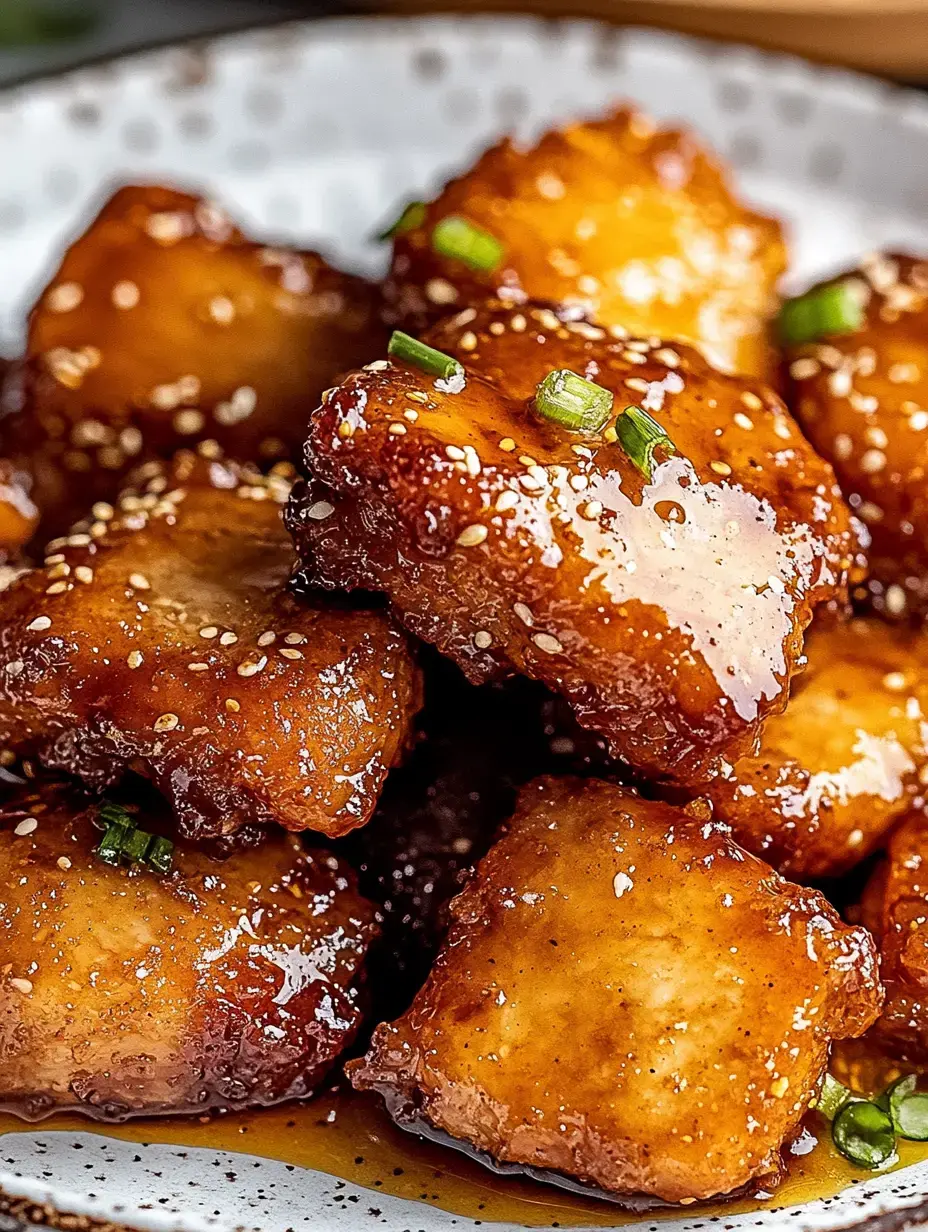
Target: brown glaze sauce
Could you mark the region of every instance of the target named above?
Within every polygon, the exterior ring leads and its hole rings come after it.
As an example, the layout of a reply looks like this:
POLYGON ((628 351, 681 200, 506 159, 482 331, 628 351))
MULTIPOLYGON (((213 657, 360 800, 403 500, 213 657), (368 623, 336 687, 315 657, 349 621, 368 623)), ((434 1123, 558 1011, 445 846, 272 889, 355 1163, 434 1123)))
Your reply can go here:
MULTIPOLYGON (((536 1181, 497 1177, 465 1155, 414 1137, 393 1125, 376 1097, 338 1086, 307 1101, 248 1113, 202 1118, 143 1119, 109 1126, 71 1115, 58 1115, 41 1122, 42 1129, 69 1133, 92 1132, 132 1141, 238 1151, 328 1173, 370 1190, 373 1205, 377 1192, 418 1201, 478 1222, 507 1222, 528 1227, 619 1226, 642 1220, 649 1223, 675 1218, 695 1220, 757 1210, 782 1208, 832 1196, 851 1185, 869 1182, 874 1174, 854 1167, 834 1150, 826 1124, 811 1113, 806 1128, 819 1142, 808 1154, 790 1157, 787 1177, 773 1195, 655 1210, 636 1216, 608 1202, 574 1195, 536 1181)), ((853 1050, 833 1067, 842 1075, 860 1074, 866 1086, 884 1076, 885 1062, 853 1050)), ((899 1168, 928 1157, 928 1143, 899 1142, 899 1168)), ((0 1135, 27 1132, 36 1128, 12 1116, 0 1113, 0 1135)))

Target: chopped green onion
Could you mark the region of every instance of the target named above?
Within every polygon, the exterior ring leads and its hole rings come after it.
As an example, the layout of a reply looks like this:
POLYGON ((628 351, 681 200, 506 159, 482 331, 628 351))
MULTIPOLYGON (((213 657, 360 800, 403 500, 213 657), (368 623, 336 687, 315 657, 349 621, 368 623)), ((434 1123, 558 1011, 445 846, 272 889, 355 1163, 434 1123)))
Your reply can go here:
POLYGON ((463 366, 454 358, 423 343, 400 331, 393 331, 388 347, 388 353, 391 357, 404 361, 426 373, 447 380, 455 376, 460 376, 464 374, 463 366))
POLYGON ((823 338, 850 333, 860 328, 866 320, 860 287, 854 282, 843 281, 813 290, 802 296, 785 302, 781 308, 778 324, 782 342, 793 345, 814 342, 823 338))
POLYGON ((817 1109, 831 1122, 842 1106, 850 1099, 854 1098, 852 1091, 841 1083, 830 1074, 826 1072, 821 1090, 816 1103, 817 1109))
POLYGON ((604 426, 612 411, 614 399, 613 393, 567 369, 559 369, 551 372, 538 384, 535 397, 535 409, 539 415, 571 431, 599 432, 604 426))
POLYGON ((122 849, 122 845, 127 833, 126 827, 118 825, 111 825, 107 829, 95 851, 96 855, 107 864, 114 865, 119 864, 122 849))
POLYGON ((917 1077, 914 1073, 899 1079, 889 1087, 886 1093, 889 1114, 898 1134, 907 1139, 919 1141, 928 1140, 928 1094, 916 1091, 917 1077))
POLYGON ((130 829, 135 827, 135 821, 128 811, 118 804, 110 801, 104 801, 97 807, 97 816, 104 828, 114 826, 130 829))
POLYGON ((861 1099, 851 1099, 840 1108, 832 1123, 832 1135, 834 1143, 839 1152, 854 1163, 867 1168, 877 1168, 891 1161, 895 1155, 895 1136, 892 1117, 875 1103, 861 1099))
POLYGON ((163 875, 169 873, 172 867, 174 846, 173 842, 160 836, 154 838, 149 850, 147 860, 149 867, 154 871, 163 875))
POLYGON ((153 836, 144 830, 134 829, 125 836, 122 846, 122 855, 129 863, 145 863, 153 836))
POLYGON ((491 273, 499 267, 504 255, 504 246, 491 234, 459 215, 450 215, 438 222, 432 231, 432 246, 435 252, 443 256, 458 260, 470 268, 485 273, 491 273))
POLYGON ((426 204, 420 201, 415 201, 407 204, 393 224, 378 236, 379 241, 386 241, 417 228, 424 222, 426 214, 426 204))
POLYGON ((639 406, 632 405, 626 407, 623 413, 617 417, 615 427, 618 440, 631 460, 650 483, 653 476, 655 450, 661 448, 670 453, 676 453, 675 446, 659 422, 639 406))

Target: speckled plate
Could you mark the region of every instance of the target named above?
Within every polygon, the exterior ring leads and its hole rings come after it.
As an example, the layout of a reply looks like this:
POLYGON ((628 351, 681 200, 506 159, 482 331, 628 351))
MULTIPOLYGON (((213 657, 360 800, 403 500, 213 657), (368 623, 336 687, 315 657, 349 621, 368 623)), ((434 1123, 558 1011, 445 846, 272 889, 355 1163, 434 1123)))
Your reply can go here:
MULTIPOLYGON (((745 193, 790 222, 796 284, 878 244, 909 244, 928 251, 928 103, 917 95, 792 60, 642 31, 618 32, 590 24, 436 17, 412 21, 365 19, 296 24, 138 56, 14 89, 0 98, 0 345, 13 352, 22 334, 24 310, 62 244, 115 182, 128 178, 165 179, 211 190, 254 228, 279 238, 318 243, 348 265, 376 272, 385 255, 369 238, 405 199, 431 187, 506 128, 528 134, 555 120, 598 112, 615 99, 634 98, 659 117, 691 123, 734 163, 745 193)), ((239 1155, 28 1127, 0 1137, 0 1192, 34 1205, 31 1216, 61 1223, 60 1211, 145 1229, 337 1232, 453 1232, 472 1222, 430 1207, 354 1188, 322 1173, 239 1155)), ((928 1223, 927 1163, 862 1182, 837 1199, 724 1219, 724 1228, 829 1232, 871 1219, 886 1232, 928 1223)), ((709 1218, 642 1225, 678 1232, 707 1227, 709 1218)), ((0 1213, 0 1232, 19 1226, 0 1213)))

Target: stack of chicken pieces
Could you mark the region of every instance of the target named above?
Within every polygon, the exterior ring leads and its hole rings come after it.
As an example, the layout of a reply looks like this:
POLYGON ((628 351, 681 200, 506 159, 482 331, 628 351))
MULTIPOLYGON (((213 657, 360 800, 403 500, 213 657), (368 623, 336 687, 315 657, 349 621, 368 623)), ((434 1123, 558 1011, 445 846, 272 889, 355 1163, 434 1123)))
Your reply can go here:
POLYGON ((380 1094, 399 1123, 492 1160, 619 1196, 683 1203, 775 1184, 823 1080, 833 1042, 863 1036, 907 1064, 928 1056, 928 820, 928 644, 919 628, 928 599, 928 263, 882 254, 837 281, 854 291, 861 319, 785 350, 775 345, 776 285, 787 261, 779 226, 736 200, 720 163, 687 132, 660 131, 632 109, 547 134, 530 150, 504 142, 395 225, 391 271, 380 286, 334 270, 318 254, 268 247, 245 237, 215 204, 165 188, 123 187, 70 249, 30 315, 27 354, 7 370, 0 433, 0 523, 5 587, 0 603, 0 1105, 32 1120, 65 1108, 103 1119, 241 1108, 310 1095, 348 1051, 351 1083, 380 1094))

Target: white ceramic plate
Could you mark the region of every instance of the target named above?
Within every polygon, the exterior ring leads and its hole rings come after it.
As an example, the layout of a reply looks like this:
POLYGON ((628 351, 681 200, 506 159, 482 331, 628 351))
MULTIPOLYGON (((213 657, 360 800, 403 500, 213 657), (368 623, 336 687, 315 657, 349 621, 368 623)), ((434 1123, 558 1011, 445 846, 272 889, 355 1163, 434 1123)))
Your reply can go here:
MULTIPOLYGON (((928 252, 928 100, 864 79, 762 54, 641 31, 619 32, 589 24, 439 17, 413 21, 365 19, 299 24, 220 39, 204 47, 162 50, 23 87, 0 97, 0 342, 13 351, 22 335, 23 313, 62 244, 115 182, 133 177, 206 187, 252 227, 280 238, 319 244, 351 266, 377 271, 385 253, 368 239, 405 199, 430 189, 506 128, 535 132, 553 120, 595 113, 619 99, 634 98, 659 118, 692 123, 737 167, 744 193, 791 222, 794 281, 801 282, 875 245, 909 244, 928 252)), ((0 1190, 79 1213, 153 1229, 336 1232, 458 1232, 471 1221, 378 1193, 346 1190, 321 1173, 209 1151, 129 1143, 38 1127, 0 1137, 0 1190)), ((826 1232, 883 1212, 911 1207, 928 1192, 928 1163, 857 1185, 849 1194, 794 1210, 725 1217, 724 1228, 826 1232)), ((710 1222, 699 1218, 660 1223, 660 1232, 689 1232, 710 1222)))

